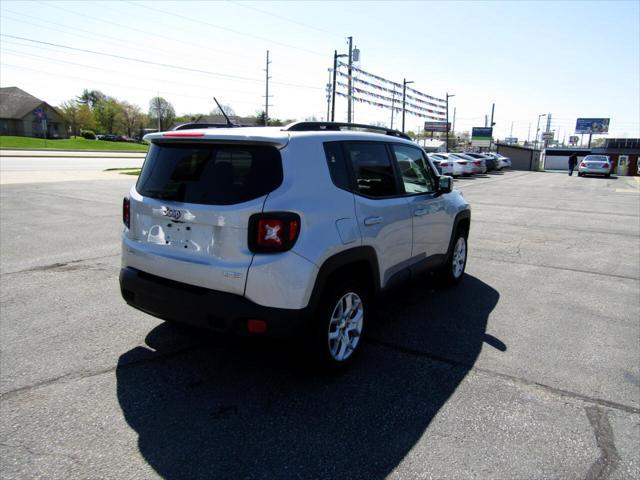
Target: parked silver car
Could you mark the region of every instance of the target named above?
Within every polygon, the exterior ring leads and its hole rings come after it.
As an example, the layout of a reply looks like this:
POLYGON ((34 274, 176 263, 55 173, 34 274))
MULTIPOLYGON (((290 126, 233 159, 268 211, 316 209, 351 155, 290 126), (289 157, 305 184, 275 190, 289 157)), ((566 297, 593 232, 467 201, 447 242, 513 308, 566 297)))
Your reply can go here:
POLYGON ((587 155, 580 163, 578 169, 578 176, 584 176, 588 174, 594 174, 603 175, 606 177, 610 177, 612 165, 608 156, 604 155, 587 155))
POLYGON ((256 336, 285 336, 293 334, 305 345, 304 351, 325 368, 334 369, 348 365, 361 347, 375 296, 424 270, 435 270, 444 284, 457 284, 465 271, 471 207, 460 193, 452 189, 452 177, 437 175, 423 150, 403 133, 373 126, 369 131, 341 130, 354 125, 322 122, 301 122, 282 127, 238 128, 209 128, 153 133, 144 138, 151 143, 139 179, 123 202, 122 266, 119 279, 122 296, 129 305, 157 317, 222 332, 256 336))

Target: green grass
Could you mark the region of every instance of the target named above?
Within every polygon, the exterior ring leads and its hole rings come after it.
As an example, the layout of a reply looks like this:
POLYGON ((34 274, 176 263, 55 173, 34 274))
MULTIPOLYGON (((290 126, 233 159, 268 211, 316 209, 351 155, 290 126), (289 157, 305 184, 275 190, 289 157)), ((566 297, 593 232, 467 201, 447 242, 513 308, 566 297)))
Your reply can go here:
POLYGON ((148 145, 135 143, 123 142, 114 142, 98 140, 90 140, 78 137, 78 138, 51 140, 46 140, 39 138, 12 136, 0 136, 0 149, 25 149, 70 150, 118 151, 145 152, 148 150, 148 145))
POLYGON ((137 168, 133 167, 133 168, 124 167, 122 168, 109 168, 104 171, 119 171, 120 174, 127 175, 132 175, 139 176, 141 172, 141 168, 137 168))

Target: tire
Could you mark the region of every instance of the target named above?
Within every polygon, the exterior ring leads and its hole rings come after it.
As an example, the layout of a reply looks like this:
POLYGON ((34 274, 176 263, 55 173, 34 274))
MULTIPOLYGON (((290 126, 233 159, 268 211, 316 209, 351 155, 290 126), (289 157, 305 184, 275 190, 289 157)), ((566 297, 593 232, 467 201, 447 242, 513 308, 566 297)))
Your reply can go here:
POLYGON ((316 313, 312 330, 311 347, 310 351, 312 364, 321 370, 329 373, 341 371, 348 367, 354 360, 361 348, 364 329, 369 310, 369 295, 359 282, 349 279, 339 280, 326 291, 321 300, 316 313))
POLYGON ((607 174, 605 174, 605 178, 610 178, 611 174, 609 173, 607 174))
POLYGON ((454 286, 458 284, 464 275, 466 265, 468 249, 467 242, 467 234, 463 229, 458 229, 455 234, 452 249, 442 267, 438 270, 437 274, 438 282, 443 286, 454 286))

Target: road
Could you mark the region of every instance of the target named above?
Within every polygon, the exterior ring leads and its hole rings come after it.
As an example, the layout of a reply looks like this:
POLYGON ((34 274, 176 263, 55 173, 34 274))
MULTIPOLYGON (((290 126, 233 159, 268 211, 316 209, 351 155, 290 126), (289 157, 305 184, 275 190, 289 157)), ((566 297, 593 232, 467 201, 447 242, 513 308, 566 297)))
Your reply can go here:
POLYGON ((0 184, 15 184, 60 182, 84 180, 96 180, 112 178, 118 178, 120 173, 106 170, 116 168, 140 168, 144 159, 144 154, 135 154, 116 152, 73 152, 73 156, 69 156, 71 152, 44 152, 50 156, 40 156, 43 152, 37 152, 31 157, 27 151, 14 151, 0 150, 0 184))
POLYGON ((640 251, 640 193, 635 179, 580 178, 551 173, 509 172, 455 182, 473 207, 468 273, 457 289, 438 289, 428 283, 412 285, 382 303, 369 330, 363 353, 350 371, 338 377, 316 377, 299 366, 287 344, 226 339, 172 327, 124 305, 117 286, 121 201, 135 177, 117 176, 90 180, 2 185, 1 194, 0 476, 4 478, 166 478, 170 479, 241 478, 447 478, 514 479, 536 478, 640 479, 640 251))

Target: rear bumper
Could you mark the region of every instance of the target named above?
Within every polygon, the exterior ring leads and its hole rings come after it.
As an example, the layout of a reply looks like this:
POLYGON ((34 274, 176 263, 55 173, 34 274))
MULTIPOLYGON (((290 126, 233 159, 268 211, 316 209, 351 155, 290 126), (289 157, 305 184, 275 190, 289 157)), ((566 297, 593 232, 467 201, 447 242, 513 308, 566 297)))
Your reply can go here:
POLYGON ((248 334, 247 321, 251 319, 262 320, 267 324, 266 332, 260 335, 275 337, 289 337, 303 330, 309 317, 307 308, 298 310, 266 307, 255 303, 242 296, 191 285, 155 276, 130 267, 121 268, 119 277, 122 297, 130 306, 162 319, 186 324, 215 331, 244 335, 248 334))
POLYGON ((612 173, 610 169, 598 168, 593 168, 583 167, 578 170, 580 173, 591 174, 600 174, 604 175, 612 173))

